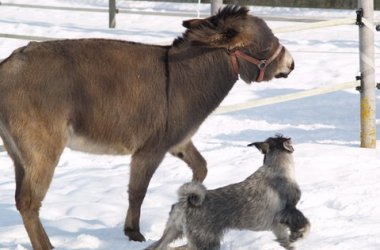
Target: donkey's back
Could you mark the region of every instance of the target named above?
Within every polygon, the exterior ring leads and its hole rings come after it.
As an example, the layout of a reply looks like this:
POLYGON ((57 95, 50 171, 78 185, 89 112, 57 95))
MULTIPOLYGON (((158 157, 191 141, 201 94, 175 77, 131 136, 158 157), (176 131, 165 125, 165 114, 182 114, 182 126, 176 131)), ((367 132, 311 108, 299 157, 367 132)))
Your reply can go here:
POLYGON ((51 139, 54 144, 66 144, 74 148, 97 153, 131 153, 140 147, 148 138, 162 131, 165 125, 166 95, 165 57, 167 52, 167 47, 154 46, 117 41, 96 39, 84 39, 75 41, 68 40, 39 43, 32 43, 14 52, 0 67, 0 116, 4 129, 15 130, 21 126, 27 135, 19 135, 26 138, 42 138, 43 134, 56 137, 51 139), (41 131, 44 127, 48 131, 41 131))

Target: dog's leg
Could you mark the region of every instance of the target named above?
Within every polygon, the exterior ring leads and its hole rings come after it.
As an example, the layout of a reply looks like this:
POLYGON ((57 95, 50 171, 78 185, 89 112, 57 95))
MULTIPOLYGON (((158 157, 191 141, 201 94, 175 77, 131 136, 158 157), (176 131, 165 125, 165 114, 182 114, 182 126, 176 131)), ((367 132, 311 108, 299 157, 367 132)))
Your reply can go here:
POLYGON ((162 237, 157 241, 152 244, 146 248, 144 249, 147 250, 169 250, 168 245, 175 240, 182 237, 182 231, 179 231, 176 227, 175 225, 167 225, 162 237))
POLYGON ((220 250, 220 243, 219 241, 207 242, 192 242, 188 241, 190 242, 187 245, 187 246, 186 250, 220 250))
POLYGON ((176 247, 170 248, 170 250, 189 250, 189 248, 187 244, 185 245, 184 245, 176 247))
POLYGON ((310 229, 310 224, 309 220, 305 217, 301 211, 294 207, 292 210, 293 210, 291 219, 289 220, 290 224, 288 225, 291 231, 290 238, 290 242, 294 242, 303 238, 309 233, 310 229))
POLYGON ((177 205, 173 205, 170 214, 167 224, 162 237, 156 242, 149 246, 146 250, 167 250, 170 243, 179 238, 182 237, 183 233, 182 229, 183 227, 182 222, 183 224, 183 210, 177 205))
POLYGON ((305 217, 304 216, 301 211, 297 210, 299 213, 300 218, 294 218, 297 219, 301 219, 303 222, 299 228, 298 226, 295 230, 291 228, 290 241, 293 242, 302 239, 309 233, 310 229, 310 224, 307 218, 305 217))
POLYGON ((281 246, 288 250, 295 250, 295 247, 293 243, 289 241, 289 237, 288 228, 284 225, 280 224, 276 224, 272 226, 272 231, 275 235, 277 239, 276 240, 281 246))
POLYGON ((210 232, 209 230, 206 231, 201 229, 196 226, 191 228, 187 228, 186 232, 186 236, 188 240, 188 249, 191 250, 219 250, 220 248, 220 238, 221 238, 220 234, 210 232))
POLYGON ((187 246, 188 246, 187 250, 220 250, 220 243, 219 241, 205 242, 201 242, 197 241, 199 242, 189 242, 187 246))
POLYGON ((300 210, 293 206, 287 206, 279 215, 279 222, 289 227, 291 233, 290 236, 290 242, 294 242, 305 237, 308 233, 310 229, 310 223, 300 210))

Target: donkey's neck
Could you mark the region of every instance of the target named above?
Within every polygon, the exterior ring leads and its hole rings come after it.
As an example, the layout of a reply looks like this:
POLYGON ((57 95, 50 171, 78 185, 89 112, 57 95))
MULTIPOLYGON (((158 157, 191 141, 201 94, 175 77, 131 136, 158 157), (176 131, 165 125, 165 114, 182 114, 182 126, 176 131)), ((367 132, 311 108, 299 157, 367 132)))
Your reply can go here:
POLYGON ((168 87, 169 109, 170 115, 185 126, 189 125, 193 126, 197 123, 201 123, 223 100, 231 89, 236 81, 229 55, 223 49, 212 49, 195 47, 179 48, 174 47, 170 49, 168 57, 169 77, 168 87))

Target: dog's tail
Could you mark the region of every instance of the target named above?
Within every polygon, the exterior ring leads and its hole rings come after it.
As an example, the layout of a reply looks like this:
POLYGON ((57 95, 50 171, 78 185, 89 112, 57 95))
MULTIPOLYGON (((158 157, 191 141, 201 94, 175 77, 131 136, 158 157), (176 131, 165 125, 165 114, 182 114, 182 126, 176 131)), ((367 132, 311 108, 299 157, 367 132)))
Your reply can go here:
POLYGON ((205 198, 207 191, 207 190, 204 185, 198 182, 190 182, 181 186, 178 191, 179 201, 180 204, 184 206, 188 206, 188 205, 196 207, 201 206, 205 198))
POLYGON ((293 206, 286 206, 286 208, 281 212, 280 217, 280 223, 284 224, 288 226, 291 232, 290 236, 290 240, 293 242, 305 237, 309 232, 311 226, 309 221, 303 214, 303 213, 293 206))

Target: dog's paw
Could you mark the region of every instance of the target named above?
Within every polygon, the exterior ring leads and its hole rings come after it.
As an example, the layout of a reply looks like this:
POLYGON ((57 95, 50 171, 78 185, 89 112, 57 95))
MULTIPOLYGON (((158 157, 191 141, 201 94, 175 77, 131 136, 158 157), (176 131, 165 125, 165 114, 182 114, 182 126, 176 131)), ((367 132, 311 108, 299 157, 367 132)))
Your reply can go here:
POLYGON ((291 242, 287 239, 278 239, 274 241, 277 241, 280 245, 281 246, 287 250, 294 250, 296 249, 293 243, 291 242))
POLYGON ((188 250, 188 246, 186 245, 181 245, 183 246, 173 247, 168 250, 188 250))
POLYGON ((168 250, 188 250, 189 249, 187 245, 182 245, 184 246, 173 247, 169 247, 168 250))
POLYGON ((310 228, 310 224, 307 224, 307 225, 299 230, 295 231, 296 232, 291 232, 291 233, 289 237, 290 242, 294 242, 304 238, 309 234, 310 228))

